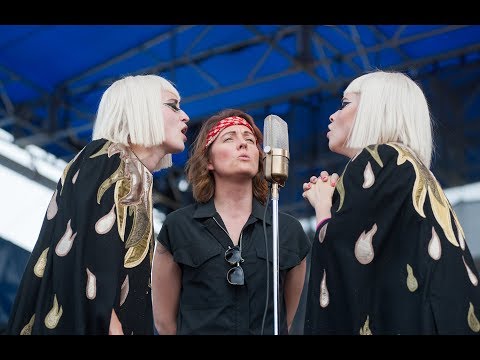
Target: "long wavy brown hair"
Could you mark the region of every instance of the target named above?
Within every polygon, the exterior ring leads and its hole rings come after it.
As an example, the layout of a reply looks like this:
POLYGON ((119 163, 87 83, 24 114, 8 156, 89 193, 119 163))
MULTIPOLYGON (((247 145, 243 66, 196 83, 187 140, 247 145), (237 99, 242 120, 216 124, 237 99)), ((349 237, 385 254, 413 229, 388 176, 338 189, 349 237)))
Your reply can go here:
POLYGON ((264 153, 261 145, 263 142, 263 136, 261 132, 250 115, 238 109, 224 109, 206 120, 202 125, 198 135, 192 145, 192 151, 186 165, 186 169, 187 179, 192 186, 193 196, 196 201, 203 203, 208 202, 213 196, 215 192, 215 180, 213 175, 208 169, 208 162, 210 155, 211 146, 205 149, 206 138, 209 131, 220 121, 225 118, 232 116, 239 116, 246 120, 253 128, 254 134, 257 139, 257 147, 259 150, 259 158, 258 171, 253 180, 253 196, 265 206, 268 193, 268 184, 264 177, 263 160, 264 153))

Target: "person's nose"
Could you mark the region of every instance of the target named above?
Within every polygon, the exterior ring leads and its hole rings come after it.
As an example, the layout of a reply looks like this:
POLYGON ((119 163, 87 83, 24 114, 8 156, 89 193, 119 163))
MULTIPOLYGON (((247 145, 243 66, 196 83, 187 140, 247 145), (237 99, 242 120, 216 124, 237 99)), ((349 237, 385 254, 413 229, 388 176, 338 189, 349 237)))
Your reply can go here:
POLYGON ((337 111, 335 113, 331 114, 329 118, 330 122, 334 122, 334 116, 336 115, 337 111))
POLYGON ((190 119, 189 117, 184 110, 182 110, 180 111, 184 114, 181 114, 181 121, 187 123, 190 119))
POLYGON ((240 139, 239 145, 239 149, 243 148, 247 148, 247 144, 248 145, 246 140, 242 138, 243 139, 240 139))

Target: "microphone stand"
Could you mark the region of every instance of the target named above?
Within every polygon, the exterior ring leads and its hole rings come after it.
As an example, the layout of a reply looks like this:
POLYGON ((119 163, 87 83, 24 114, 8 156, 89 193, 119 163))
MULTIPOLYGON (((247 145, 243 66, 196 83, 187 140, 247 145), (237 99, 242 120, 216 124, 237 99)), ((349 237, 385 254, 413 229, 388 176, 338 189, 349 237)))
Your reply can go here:
POLYGON ((274 182, 272 184, 272 206, 273 214, 272 212, 273 232, 273 287, 274 315, 274 335, 278 335, 279 331, 279 309, 278 304, 279 292, 278 288, 279 282, 279 249, 278 226, 278 208, 279 192, 278 183, 274 182))
POLYGON ((266 178, 272 185, 271 189, 272 205, 272 209, 273 237, 272 241, 273 249, 273 292, 274 314, 274 335, 279 335, 279 245, 278 222, 278 212, 279 186, 283 187, 288 176, 288 166, 289 152, 287 149, 275 148, 272 149, 270 146, 266 146, 264 150, 265 154, 265 174, 266 178))

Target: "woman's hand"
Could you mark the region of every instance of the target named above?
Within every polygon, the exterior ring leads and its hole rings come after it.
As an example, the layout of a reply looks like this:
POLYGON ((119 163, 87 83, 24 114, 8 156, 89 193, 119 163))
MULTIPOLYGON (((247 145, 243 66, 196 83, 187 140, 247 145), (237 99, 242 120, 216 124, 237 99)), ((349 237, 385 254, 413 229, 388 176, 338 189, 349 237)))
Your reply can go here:
POLYGON ((315 209, 317 221, 318 222, 332 215, 330 211, 332 204, 332 198, 335 187, 339 177, 339 176, 336 172, 331 175, 325 170, 320 173, 320 177, 312 176, 309 182, 303 184, 303 192, 302 196, 309 201, 310 205, 315 209))

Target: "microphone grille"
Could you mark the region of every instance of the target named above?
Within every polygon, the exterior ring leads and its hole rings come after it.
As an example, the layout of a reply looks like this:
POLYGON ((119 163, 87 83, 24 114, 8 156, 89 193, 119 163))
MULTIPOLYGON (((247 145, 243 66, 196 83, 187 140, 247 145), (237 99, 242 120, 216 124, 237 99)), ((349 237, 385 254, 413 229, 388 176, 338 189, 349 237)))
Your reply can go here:
POLYGON ((286 122, 277 115, 270 114, 265 118, 264 123, 264 146, 269 146, 272 148, 278 148, 283 149, 289 151, 288 126, 286 122))

